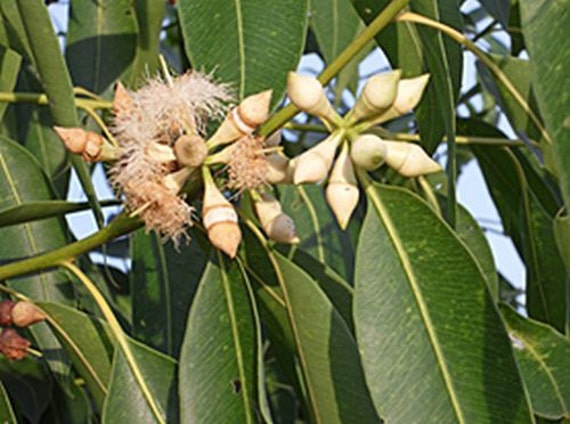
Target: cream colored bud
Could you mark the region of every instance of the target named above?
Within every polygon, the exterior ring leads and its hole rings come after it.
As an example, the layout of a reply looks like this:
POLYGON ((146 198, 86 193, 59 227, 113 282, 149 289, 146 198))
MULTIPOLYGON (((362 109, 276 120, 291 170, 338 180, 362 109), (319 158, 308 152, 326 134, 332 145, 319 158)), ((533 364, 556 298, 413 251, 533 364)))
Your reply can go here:
POLYGON ((374 124, 385 122, 403 115, 409 112, 418 105, 429 81, 430 76, 429 74, 425 74, 418 77, 400 80, 398 84, 398 92, 393 104, 389 109, 374 120, 374 124))
POLYGON ((269 106, 272 93, 272 90, 268 90, 246 97, 239 105, 231 110, 213 135, 207 142, 207 146, 211 148, 231 142, 246 135, 253 133, 257 127, 267 119, 269 112, 269 106))
POLYGON ((20 301, 15 303, 11 311, 12 324, 19 327, 27 327, 38 322, 44 321, 46 319, 46 315, 39 309, 34 305, 28 302, 24 301, 20 301))
POLYGON ((326 199, 334 214, 341 229, 345 230, 349 222, 351 216, 358 203, 359 197, 359 190, 354 172, 353 165, 348 153, 348 145, 345 144, 334 165, 331 173, 326 190, 326 199))
POLYGON ((391 167, 400 174, 407 177, 415 177, 421 175, 442 171, 441 166, 427 155, 425 151, 420 146, 411 143, 390 141, 383 141, 385 148, 385 161, 387 165, 391 167))
POLYGON ((128 113, 134 106, 134 101, 132 97, 128 91, 123 84, 119 80, 115 87, 115 91, 113 101, 113 110, 115 115, 119 115, 123 113, 128 113))
POLYGON ((176 141, 174 145, 174 153, 179 163, 187 167, 198 167, 203 163, 208 154, 208 149, 203 138, 197 135, 181 135, 176 141))
POLYGON ((290 99, 298 108, 308 113, 319 117, 330 123, 334 124, 338 126, 342 123, 342 119, 333 108, 328 99, 320 82, 314 77, 305 75, 301 75, 295 72, 289 72, 287 82, 287 92, 290 99))
POLYGON ((145 151, 146 155, 152 158, 156 161, 162 163, 166 163, 176 161, 177 159, 173 149, 167 145, 158 143, 152 143, 145 147, 145 151))
POLYGON ((193 169, 187 167, 183 167, 178 170, 174 172, 167 174, 164 178, 164 184, 169 191, 171 193, 175 195, 179 193, 190 176, 193 171, 193 169))
POLYGON ((241 231, 238 224, 238 217, 235 209, 217 188, 209 176, 209 179, 204 181, 204 194, 202 216, 204 227, 206 228, 208 237, 213 246, 227 254, 230 258, 234 258, 241 241, 241 231))
POLYGON ((309 183, 316 183, 326 178, 333 162, 336 150, 343 138, 344 134, 340 132, 335 132, 326 139, 318 143, 318 144, 306 151, 296 158, 296 163, 293 178, 294 184, 309 183))
POLYGON ((386 150, 382 139, 375 135, 371 134, 364 134, 357 137, 353 142, 350 149, 350 156, 355 166, 362 169, 370 171, 379 168, 384 161, 385 151, 386 150))
POLYGON ((265 177, 265 181, 269 184, 291 183, 293 177, 289 159, 283 155, 278 153, 273 153, 266 156, 267 168, 267 172, 265 177))
POLYGON ((353 123, 369 117, 378 115, 388 110, 395 100, 398 92, 398 84, 401 74, 401 70, 395 70, 389 72, 378 74, 370 78, 365 84, 360 95, 357 100, 353 108, 349 113, 347 117, 347 122, 353 123))
POLYGON ((295 224, 291 217, 282 212, 282 207, 278 200, 269 194, 263 193, 260 198, 254 201, 254 207, 263 229, 268 238, 279 243, 290 244, 295 244, 299 242, 296 232, 295 224))

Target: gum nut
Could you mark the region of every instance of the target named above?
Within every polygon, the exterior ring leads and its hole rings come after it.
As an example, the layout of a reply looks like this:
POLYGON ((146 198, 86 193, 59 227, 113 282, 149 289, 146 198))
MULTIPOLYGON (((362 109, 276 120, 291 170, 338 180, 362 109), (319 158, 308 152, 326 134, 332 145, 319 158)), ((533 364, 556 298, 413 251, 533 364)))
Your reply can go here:
POLYGON ((264 231, 270 239, 282 244, 295 244, 300 242, 296 232, 295 224, 292 218, 288 215, 281 213, 274 218, 271 222, 264 226, 264 231))
POLYGON ((272 90, 267 90, 247 97, 238 105, 238 115, 245 124, 251 127, 256 127, 265 122, 269 114, 269 108, 272 94, 272 90))
POLYGON ((383 143, 383 140, 372 134, 365 134, 356 138, 352 144, 350 150, 350 155, 353 162, 356 167, 369 171, 377 169, 383 162, 386 151, 386 148, 383 143))
POLYGON ((408 177, 414 177, 425 174, 437 172, 442 170, 441 166, 427 155, 427 154, 420 146, 410 143, 385 141, 387 149, 386 158, 386 163, 402 175, 408 177))
POLYGON ((341 229, 345 230, 349 222, 351 216, 358 203, 359 197, 359 190, 357 186, 349 183, 329 183, 326 189, 326 199, 334 214, 341 229))
POLYGON ((315 78, 311 76, 299 74, 295 72, 289 72, 287 82, 287 92, 289 97, 294 104, 302 110, 316 115, 325 105, 329 103, 321 83, 315 78))
POLYGON ((213 246, 220 250, 233 259, 236 255, 242 237, 239 225, 233 222, 220 222, 213 225, 208 229, 207 234, 209 239, 213 246))
POLYGON ((178 162, 187 167, 198 167, 203 163, 208 154, 208 149, 204 139, 197 135, 182 135, 175 142, 173 150, 178 162))
POLYGON ((19 327, 26 327, 46 319, 46 315, 34 305, 28 302, 20 301, 15 304, 11 312, 13 324, 19 327))

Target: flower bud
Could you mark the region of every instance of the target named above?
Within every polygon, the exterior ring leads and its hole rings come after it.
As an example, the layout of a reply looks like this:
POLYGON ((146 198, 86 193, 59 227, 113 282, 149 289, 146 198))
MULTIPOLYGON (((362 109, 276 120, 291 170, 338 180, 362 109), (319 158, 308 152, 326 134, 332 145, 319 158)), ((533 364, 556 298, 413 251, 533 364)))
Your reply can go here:
POLYGON ((209 171, 205 171, 204 186, 204 194, 202 216, 204 226, 207 231, 208 238, 213 245, 227 254, 230 258, 234 258, 241 240, 241 231, 238 224, 238 217, 235 209, 217 188, 211 178, 209 171))
POLYGON ((103 137, 99 134, 92 131, 87 131, 81 128, 68 128, 53 126, 54 129, 61 139, 68 150, 73 153, 77 154, 81 154, 83 159, 89 162, 118 160, 119 155, 118 148, 113 146, 103 137))
POLYGON ((254 207, 263 229, 268 238, 279 243, 290 244, 295 244, 299 242, 299 238, 297 236, 294 222, 290 216, 282 212, 282 207, 278 200, 266 193, 262 193, 260 198, 254 201, 254 207))
POLYGON ((12 309, 11 314, 13 325, 20 327, 27 327, 34 324, 45 320, 46 316, 41 310, 31 303, 25 301, 21 301, 16 303, 12 309))
POLYGON ((174 153, 179 163, 187 167, 198 167, 203 163, 208 153, 208 149, 203 138, 197 135, 181 135, 176 141, 174 145, 174 153))
POLYGON ((289 159, 283 155, 278 153, 273 153, 266 156, 267 166, 267 172, 265 176, 265 181, 269 184, 291 183, 293 179, 293 174, 289 159))
POLYGON ((381 123, 403 115, 411 111, 419 103, 431 75, 425 74, 418 77, 400 80, 398 84, 398 91, 395 99, 391 107, 384 113, 374 120, 375 124, 381 123))
POLYGON ((27 350, 31 344, 28 340, 19 335, 15 329, 11 328, 4 328, 0 334, 0 351, 7 359, 12 360, 17 360, 25 358, 27 354, 27 350))
POLYGON ((301 75, 295 72, 289 72, 287 82, 287 92, 290 99, 298 108, 310 114, 317 116, 322 119, 337 126, 341 124, 342 119, 333 108, 328 99, 320 82, 315 78, 311 76, 301 75))
POLYGON ((358 203, 359 195, 359 190, 354 172, 353 165, 348 153, 348 145, 345 144, 334 165, 331 173, 326 190, 326 199, 334 214, 341 229, 345 230, 352 214, 358 203))
POLYGON ((371 134, 364 134, 357 137, 353 142, 350 149, 350 156, 355 166, 365 170, 370 171, 378 168, 384 162, 385 148, 381 140, 378 136, 371 134))
POLYGON ((378 115, 386 111, 392 104, 395 101, 398 90, 398 81, 400 80, 401 72, 399 69, 394 71, 378 74, 370 78, 365 84, 360 95, 357 100, 353 108, 348 115, 346 120, 350 123, 354 123, 368 117, 378 115))
POLYGON ((15 302, 9 299, 5 299, 0 302, 0 326, 8 326, 12 325, 12 319, 11 312, 15 304, 15 302))
POLYGON ((406 177, 414 177, 430 173, 438 172, 442 170, 441 166, 427 155, 425 151, 420 146, 411 143, 390 141, 382 141, 385 145, 385 161, 387 165, 391 167, 400 174, 406 177))
POLYGON ((344 135, 342 132, 335 132, 328 137, 300 155, 296 159, 296 164, 293 178, 294 184, 309 183, 315 183, 324 179, 327 175, 334 159, 336 150, 344 135))
POLYGON ((207 142, 207 146, 210 148, 231 142, 246 135, 253 133, 257 127, 267 119, 269 112, 269 108, 272 92, 272 90, 267 90, 262 92, 246 97, 238 106, 231 110, 213 135, 207 142))
POLYGON ((115 90, 113 102, 113 110, 115 115, 119 115, 124 113, 128 113, 134 106, 134 101, 132 97, 128 91, 123 84, 119 81, 115 86, 115 90))

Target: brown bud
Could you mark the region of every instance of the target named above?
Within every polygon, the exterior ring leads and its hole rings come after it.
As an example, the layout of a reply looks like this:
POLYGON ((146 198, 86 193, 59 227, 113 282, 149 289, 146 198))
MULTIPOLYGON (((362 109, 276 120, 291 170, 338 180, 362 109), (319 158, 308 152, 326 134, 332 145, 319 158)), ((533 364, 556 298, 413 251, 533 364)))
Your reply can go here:
POLYGON ((122 113, 128 113, 132 109, 134 105, 134 101, 130 94, 120 81, 116 84, 114 97, 113 102, 113 110, 116 116, 122 113))
POLYGON ((27 327, 34 324, 45 320, 46 316, 41 310, 31 303, 22 301, 16 303, 12 309, 11 313, 12 321, 15 326, 22 327, 27 327))
POLYGON ((8 326, 12 325, 12 319, 11 312, 15 304, 15 302, 9 299, 5 299, 7 300, 2 300, 0 303, 0 326, 8 326))
POLYGON ((0 351, 7 359, 12 360, 16 360, 23 359, 27 354, 27 350, 31 344, 28 340, 19 335, 15 329, 11 328, 4 328, 0 334, 0 351))
POLYGON ((197 135, 183 135, 177 139, 174 145, 174 152, 176 157, 181 164, 188 167, 198 167, 203 163, 208 153, 208 149, 203 138, 197 135))

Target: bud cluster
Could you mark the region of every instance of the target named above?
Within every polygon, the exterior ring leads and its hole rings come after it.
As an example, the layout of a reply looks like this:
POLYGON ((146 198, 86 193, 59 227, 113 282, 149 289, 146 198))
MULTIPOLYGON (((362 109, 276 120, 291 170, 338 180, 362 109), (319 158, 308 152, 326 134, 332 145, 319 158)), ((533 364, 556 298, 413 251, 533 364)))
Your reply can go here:
POLYGON ((24 328, 46 319, 46 315, 34 305, 28 302, 22 301, 17 302, 8 299, 0 301, 0 326, 3 327, 0 333, 0 353, 10 360, 16 360, 25 358, 31 345, 30 341, 20 335, 12 326, 24 328))
POLYGON ((340 117, 332 107, 321 85, 317 79, 291 72, 288 78, 288 95, 293 104, 302 110, 320 118, 332 132, 328 137, 300 155, 288 161, 277 157, 271 159, 269 173, 272 182, 287 182, 291 179, 294 184, 323 182, 328 179, 326 190, 326 199, 342 229, 346 228, 359 199, 359 191, 355 174, 355 168, 370 171, 374 170, 385 164, 403 176, 412 177, 440 171, 442 167, 428 156, 420 146, 410 143, 384 140, 376 135, 362 133, 371 127, 410 112, 417 105, 430 78, 427 74, 416 78, 402 79, 399 69, 371 77, 365 84, 353 107, 344 117, 340 117))

